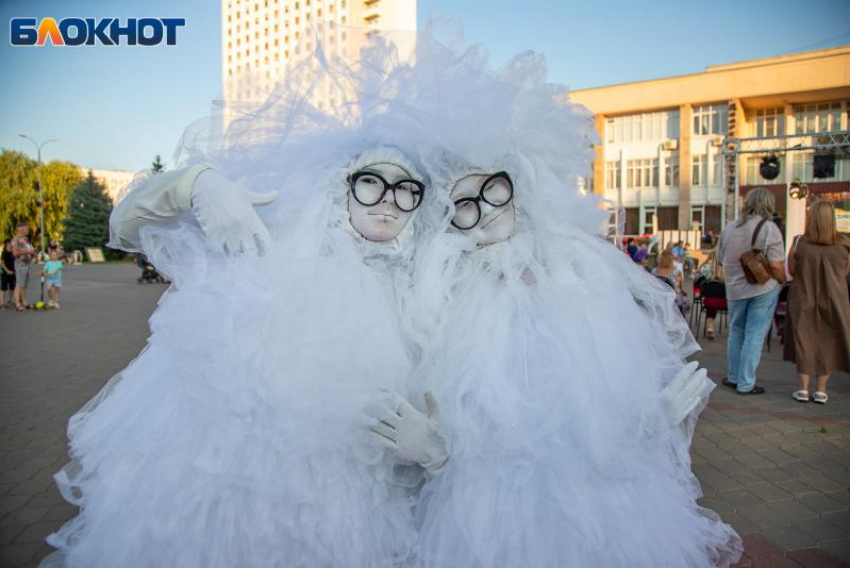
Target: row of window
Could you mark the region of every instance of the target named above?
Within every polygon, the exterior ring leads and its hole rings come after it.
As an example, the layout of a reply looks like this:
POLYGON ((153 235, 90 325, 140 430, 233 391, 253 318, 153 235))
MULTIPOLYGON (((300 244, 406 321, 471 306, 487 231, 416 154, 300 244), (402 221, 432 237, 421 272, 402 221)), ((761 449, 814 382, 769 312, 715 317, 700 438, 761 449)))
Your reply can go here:
MULTIPOLYGON (((835 162, 835 175, 830 178, 824 178, 814 179, 813 153, 794 153, 787 156, 777 156, 780 162, 781 173, 790 165, 790 174, 792 179, 797 179, 809 182, 816 181, 820 182, 835 181, 850 181, 850 158, 838 156, 835 162)), ((746 164, 741 182, 746 185, 773 184, 786 182, 783 173, 776 180, 766 180, 760 174, 760 164, 765 156, 751 155, 746 158, 746 164)))
MULTIPOLYGON (((615 143, 649 141, 657 141, 679 138, 679 112, 675 110, 652 113, 645 113, 609 118, 606 123, 606 142, 615 143)), ((837 102, 795 105, 793 109, 795 120, 794 134, 808 134, 838 131, 849 127, 842 124, 842 102, 837 102)), ((723 104, 693 106, 692 136, 725 136, 728 132, 728 106, 723 104)), ((784 108, 778 107, 753 110, 751 114, 749 135, 754 137, 777 136, 786 133, 784 108)))
MULTIPOLYGON (((263 36, 268 36, 270 29, 268 26, 268 22, 264 22, 266 25, 263 32, 263 36)), ((296 27, 300 26, 301 22, 300 17, 296 16, 294 20, 294 26, 296 27)), ((375 20, 379 17, 377 14, 373 14, 366 18, 367 21, 375 20)), ((341 25, 346 25, 347 21, 347 16, 341 16, 340 21, 341 25)), ((250 33, 246 33, 244 37, 247 44, 252 39, 250 33)), ((277 33, 280 31, 280 27, 277 23, 272 28, 273 32, 277 33)), ((234 28, 228 28, 227 33, 229 37, 234 35, 234 28)), ((260 30, 254 31, 254 38, 259 40, 260 34, 260 30)), ((288 29, 290 26, 290 20, 284 20, 284 27, 288 29)), ((237 25, 235 29, 237 35, 242 31, 241 26, 237 25)), ((305 21, 311 19, 311 14, 305 14, 305 21)), ((245 31, 248 31, 250 26, 246 24, 245 31)), ((237 38, 237 43, 238 45, 242 38, 237 38)), ((319 10, 318 16, 321 17, 321 10, 319 10)))
MULTIPOLYGON (((619 161, 609 161, 605 163, 606 189, 659 187, 659 159, 634 159, 626 161, 625 174, 625 186, 622 186, 622 171, 619 161)), ((691 158, 692 186, 710 186, 722 185, 723 181, 722 173, 724 161, 722 154, 709 155, 696 155, 691 158)), ((678 156, 673 155, 664 162, 664 186, 678 186, 680 165, 678 156)))
MULTIPOLYGON (((606 161, 605 166, 605 189, 659 187, 659 161, 655 159, 635 159, 626 161, 625 174, 625 182, 623 186, 623 172, 618 161, 606 161)), ((720 186, 725 183, 724 168, 724 159, 721 153, 712 155, 692 155, 691 171, 692 187, 707 186, 720 186)), ((784 156, 778 156, 782 172, 790 165, 792 178, 807 181, 813 180, 813 153, 798 153, 790 155, 790 161, 784 156)), ((741 183, 747 185, 784 183, 784 176, 777 180, 765 180, 760 174, 759 168, 764 156, 745 157, 743 176, 741 183)), ((673 156, 664 163, 664 186, 679 186, 679 157, 673 156)), ((850 181, 850 158, 838 157, 835 163, 835 175, 830 178, 820 178, 819 181, 850 181)))
POLYGON ((650 141, 668 139, 677 139, 679 135, 679 110, 668 111, 630 115, 607 119, 606 132, 606 142, 627 142, 650 141))
MULTIPOLYGON (((239 8, 242 4, 242 0, 236 0, 235 6, 232 2, 228 4, 228 9, 239 8)), ((251 10, 251 2, 246 1, 244 7, 246 11, 246 16, 251 10)), ((254 2, 253 7, 254 11, 258 12, 260 8, 259 2, 254 2)), ((294 4, 294 9, 299 10, 301 6, 300 1, 296 1, 294 4)), ((263 5, 264 8, 268 8, 270 3, 269 0, 264 0, 263 5)), ((341 0, 340 6, 344 10, 346 6, 346 0, 341 0)), ((311 0, 304 0, 305 7, 310 7, 311 3, 311 0)), ((285 13, 289 13, 289 6, 285 4, 284 9, 285 13)), ((235 14, 237 18, 241 17, 241 11, 237 10, 235 14)), ((367 0, 366 4, 368 5, 373 3, 378 0, 367 0)), ((279 4, 279 0, 272 0, 275 5, 279 4)), ((328 9, 333 10, 333 4, 328 9)), ((321 4, 321 0, 319 0, 318 4, 321 4)), ((230 16, 228 16, 228 21, 230 21, 230 16)))

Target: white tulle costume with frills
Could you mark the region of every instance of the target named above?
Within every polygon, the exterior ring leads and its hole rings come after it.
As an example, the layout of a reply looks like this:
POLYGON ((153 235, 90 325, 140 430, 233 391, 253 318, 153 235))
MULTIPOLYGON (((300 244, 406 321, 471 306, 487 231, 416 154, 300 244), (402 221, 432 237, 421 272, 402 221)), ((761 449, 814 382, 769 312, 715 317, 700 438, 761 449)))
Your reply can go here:
POLYGON ((237 107, 241 117, 231 121, 224 137, 216 136, 217 119, 188 129, 184 142, 185 164, 204 163, 253 190, 279 190, 279 200, 260 212, 274 237, 275 248, 264 257, 230 257, 211 251, 192 216, 142 231, 143 249, 150 260, 174 282, 150 320, 151 335, 145 350, 69 422, 71 463, 56 477, 67 499, 81 506, 80 514, 48 539, 62 553, 52 561, 74 567, 376 567, 404 565, 415 545, 409 484, 400 482, 393 461, 373 440, 368 431, 389 391, 403 391, 414 369, 399 315, 400 293, 410 289, 410 266, 416 226, 428 223, 427 213, 414 219, 394 243, 368 243, 350 227, 347 210, 347 175, 368 164, 390 162, 414 170, 412 145, 423 143, 414 111, 401 99, 387 100, 383 89, 396 93, 394 76, 372 76, 376 66, 389 68, 399 60, 393 47, 377 37, 366 55, 375 65, 354 69, 312 57, 290 70, 292 77, 254 108, 237 107), (336 83, 345 81, 345 109, 334 114, 319 110, 305 94, 320 88, 325 102, 336 83))
POLYGON ((223 105, 223 117, 186 130, 183 164, 208 164, 253 191, 279 190, 278 201, 260 212, 276 244, 267 256, 231 258, 211 251, 192 216, 143 231, 144 252, 174 283, 150 320, 151 336, 145 351, 69 422, 72 462, 56 477, 66 497, 81 506, 80 514, 49 538, 66 566, 359 568, 386 567, 481 568, 620 566, 727 566, 741 552, 738 537, 711 512, 696 506, 700 488, 690 469, 688 450, 696 413, 677 429, 664 426, 659 392, 696 347, 667 290, 595 234, 601 218, 596 201, 575 190, 575 174, 586 169, 594 136, 588 112, 564 100, 565 90, 545 83, 545 66, 539 57, 524 53, 494 74, 479 51, 441 45, 431 28, 414 36, 373 35, 360 64, 352 69, 318 51, 287 69, 285 80, 257 104, 223 105), (404 163, 430 179, 423 204, 396 243, 369 244, 351 230, 345 207, 347 175, 370 160, 404 163), (367 434, 385 401, 384 390, 396 390, 421 409, 422 393, 431 390, 441 408, 451 459, 437 476, 398 466, 367 434), (449 188, 463 174, 507 170, 514 180, 519 232, 509 241, 478 250, 450 228, 449 188))
POLYGON ((597 200, 579 194, 575 175, 586 172, 592 159, 593 117, 584 109, 568 102, 566 90, 545 83, 545 63, 538 57, 524 53, 491 74, 477 57, 445 58, 441 73, 474 108, 447 107, 435 127, 434 155, 426 160, 438 198, 445 199, 455 181, 469 174, 507 171, 514 181, 518 231, 510 240, 481 248, 450 227, 435 233, 431 242, 418 241, 415 288, 420 317, 416 319, 424 358, 410 387, 409 398, 416 401, 428 390, 438 400, 452 455, 442 473, 427 480, 416 508, 417 566, 440 568, 730 566, 741 554, 740 538, 716 514, 697 505, 701 489, 690 468, 689 447, 698 412, 703 408, 711 388, 704 389, 702 402, 683 424, 670 428, 661 409, 661 391, 697 347, 669 289, 596 235, 603 219, 597 200))

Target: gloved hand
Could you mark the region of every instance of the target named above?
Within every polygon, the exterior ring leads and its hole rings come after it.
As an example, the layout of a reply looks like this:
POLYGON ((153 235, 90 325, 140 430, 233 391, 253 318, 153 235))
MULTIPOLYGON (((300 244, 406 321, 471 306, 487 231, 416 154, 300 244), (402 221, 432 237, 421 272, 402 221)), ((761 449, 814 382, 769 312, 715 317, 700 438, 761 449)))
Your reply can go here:
POLYGON ((191 208, 209 242, 215 247, 231 255, 243 253, 264 253, 271 247, 272 241, 269 232, 254 210, 254 206, 266 205, 277 199, 277 192, 261 193, 252 192, 229 180, 214 170, 208 169, 199 174, 192 187, 191 208))
POLYGON ((671 428, 677 427, 696 407, 706 390, 710 390, 712 382, 707 376, 707 369, 698 369, 698 362, 691 362, 684 367, 661 392, 661 405, 667 424, 671 428))
POLYGON ((422 413, 411 405, 408 401, 398 394, 390 392, 391 406, 396 410, 382 412, 379 416, 379 422, 370 429, 375 439, 396 455, 400 464, 419 464, 431 474, 439 473, 449 460, 446 438, 443 432, 438 405, 429 391, 424 396, 428 414, 422 413))

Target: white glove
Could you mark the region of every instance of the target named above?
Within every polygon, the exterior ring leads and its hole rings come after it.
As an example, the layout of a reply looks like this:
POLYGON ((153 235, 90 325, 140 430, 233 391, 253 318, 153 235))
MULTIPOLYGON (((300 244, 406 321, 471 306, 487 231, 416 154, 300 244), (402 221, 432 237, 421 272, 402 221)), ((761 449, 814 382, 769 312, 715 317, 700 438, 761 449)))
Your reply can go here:
POLYGON ((252 192, 229 180, 214 170, 208 169, 199 174, 192 187, 191 208, 209 242, 216 248, 232 255, 244 252, 262 254, 271 248, 272 241, 269 232, 254 210, 254 206, 266 205, 277 199, 277 192, 261 193, 252 192))
POLYGON ((376 425, 370 429, 375 439, 396 455, 399 463, 406 464, 419 464, 431 474, 439 473, 447 464, 449 457, 446 440, 442 430, 440 415, 437 404, 430 392, 424 394, 428 415, 424 414, 415 408, 403 397, 393 392, 391 396, 391 403, 395 410, 382 412, 376 425))
POLYGON ((684 367, 661 392, 661 405, 668 427, 675 428, 691 413, 700 401, 708 388, 709 392, 714 384, 708 379, 706 369, 698 369, 698 362, 691 362, 684 367))

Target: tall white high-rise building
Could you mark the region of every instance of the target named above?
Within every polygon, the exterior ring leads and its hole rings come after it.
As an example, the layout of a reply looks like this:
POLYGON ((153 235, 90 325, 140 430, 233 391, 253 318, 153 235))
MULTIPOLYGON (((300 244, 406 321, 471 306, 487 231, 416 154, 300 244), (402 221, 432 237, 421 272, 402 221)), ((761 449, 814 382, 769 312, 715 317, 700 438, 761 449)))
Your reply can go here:
MULTIPOLYGON (((225 83, 231 83, 249 69, 253 78, 251 88, 262 87, 263 83, 272 84, 280 75, 289 60, 315 48, 313 36, 301 37, 307 27, 314 22, 330 22, 332 26, 319 26, 331 31, 323 39, 325 51, 332 57, 338 56, 351 61, 358 59, 359 51, 369 33, 375 30, 416 30, 416 0, 222 0, 222 75, 225 83)), ((255 93, 236 90, 237 98, 249 97, 255 93)))

